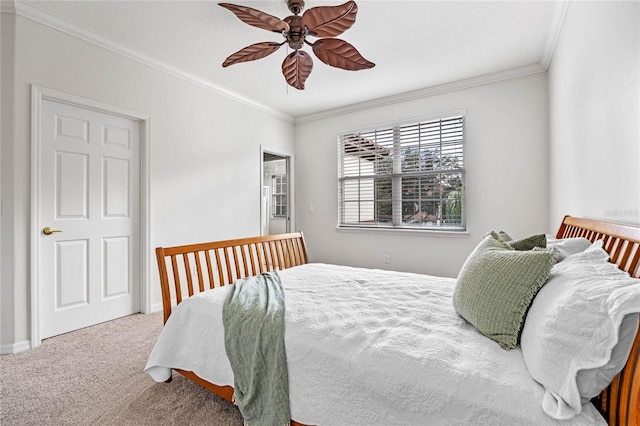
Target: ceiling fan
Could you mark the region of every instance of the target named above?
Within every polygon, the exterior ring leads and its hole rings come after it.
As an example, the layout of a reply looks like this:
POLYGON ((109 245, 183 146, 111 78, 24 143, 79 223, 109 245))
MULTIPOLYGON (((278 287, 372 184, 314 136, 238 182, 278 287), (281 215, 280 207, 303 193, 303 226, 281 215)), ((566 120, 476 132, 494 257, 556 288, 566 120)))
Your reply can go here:
POLYGON ((221 66, 225 67, 238 63, 261 59, 273 53, 286 43, 293 50, 282 63, 282 72, 288 84, 297 89, 303 90, 306 80, 313 68, 313 61, 310 55, 301 50, 305 43, 310 46, 317 58, 328 65, 346 70, 358 70, 371 68, 376 65, 366 59, 349 43, 334 37, 343 33, 355 23, 357 6, 353 0, 338 6, 322 6, 310 8, 299 16, 304 7, 304 0, 287 0, 287 6, 293 14, 282 20, 276 17, 252 8, 226 3, 219 3, 219 5, 231 11, 242 21, 250 25, 270 31, 283 34, 284 42, 263 42, 252 44, 230 55, 221 66), (308 41, 307 36, 320 37, 314 42, 308 41))

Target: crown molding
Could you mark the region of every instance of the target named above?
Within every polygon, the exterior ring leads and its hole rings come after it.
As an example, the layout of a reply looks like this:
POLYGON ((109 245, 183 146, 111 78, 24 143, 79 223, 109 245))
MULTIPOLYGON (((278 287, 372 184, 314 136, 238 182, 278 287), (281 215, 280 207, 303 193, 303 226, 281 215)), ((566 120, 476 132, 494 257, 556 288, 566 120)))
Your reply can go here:
POLYGON ((295 119, 295 123, 298 124, 342 115, 391 105, 420 99, 456 91, 512 79, 545 72, 547 71, 540 62, 526 66, 457 81, 455 82, 432 86, 417 90, 389 96, 316 113, 300 116, 295 119))
POLYGON ((559 0, 556 9, 549 35, 539 63, 517 68, 425 88, 310 114, 295 117, 274 109, 221 87, 206 79, 164 62, 71 23, 53 16, 32 6, 19 2, 1 0, 1 12, 16 14, 95 45, 142 64, 236 101, 290 123, 297 124, 410 101, 455 91, 539 73, 546 72, 549 66, 559 38, 570 0, 559 0))
POLYGON ((545 70, 548 70, 556 48, 564 22, 569 4, 569 0, 562 0, 557 2, 555 12, 549 33, 541 59, 541 63, 545 70))
POLYGON ((13 4, 13 9, 9 6, 5 9, 3 1, 2 13, 13 13, 71 36, 82 40, 172 76, 183 80, 256 109, 277 118, 292 123, 296 122, 294 117, 240 95, 214 84, 210 81, 133 49, 115 42, 105 37, 64 20, 53 16, 41 10, 22 2, 7 2, 13 4))
POLYGON ((385 106, 409 101, 473 87, 526 76, 534 74, 546 72, 550 65, 565 19, 570 0, 556 0, 557 4, 549 33, 541 57, 540 62, 526 66, 449 83, 425 88, 413 91, 333 109, 296 117, 295 122, 297 124, 385 106))

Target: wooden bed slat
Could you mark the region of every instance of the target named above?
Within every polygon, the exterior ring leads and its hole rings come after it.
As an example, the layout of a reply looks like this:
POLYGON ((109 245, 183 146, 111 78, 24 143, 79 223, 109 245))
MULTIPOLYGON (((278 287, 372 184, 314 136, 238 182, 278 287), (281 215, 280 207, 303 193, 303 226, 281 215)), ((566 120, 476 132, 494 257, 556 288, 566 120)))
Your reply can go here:
POLYGON ((287 242, 285 241, 280 241, 282 242, 278 242, 279 249, 279 253, 281 256, 281 260, 283 269, 287 269, 289 264, 289 257, 287 251, 286 253, 287 247, 287 242))
POLYGON ((215 260, 215 268, 218 272, 218 284, 219 286, 223 286, 224 284, 223 271, 221 267, 221 263, 220 256, 218 250, 213 249, 215 250, 211 250, 214 252, 215 260))
POLYGON ((228 247, 221 250, 223 255, 226 267, 227 276, 224 282, 225 285, 230 283, 231 281, 232 283, 232 273, 229 254, 229 250, 233 250, 233 247, 228 247))
POLYGON ((296 262, 294 245, 292 241, 288 240, 286 243, 289 256, 289 260, 290 264, 294 264, 296 262))
POLYGON ((194 291, 191 271, 188 253, 182 255, 184 264, 186 278, 187 280, 187 288, 189 297, 193 296, 194 295, 194 291))
POLYGON ((287 247, 286 241, 283 241, 279 242, 279 253, 281 257, 281 265, 282 269, 285 269, 289 267, 289 262, 288 257, 286 251, 286 245, 287 247))
POLYGON ((276 244, 271 241, 268 243, 268 247, 270 255, 270 259, 271 263, 268 266, 268 271, 273 270, 277 265, 277 257, 275 249, 275 245, 276 244))
POLYGON ((264 258, 263 260, 264 272, 266 272, 270 271, 270 267, 273 263, 271 256, 271 252, 269 242, 263 242, 259 245, 261 245, 263 252, 264 258))
POLYGON ((201 265, 200 256, 200 252, 196 252, 194 257, 195 257, 196 270, 196 274, 198 281, 198 287, 200 292, 205 291, 203 273, 201 265))
POLYGON ((625 266, 626 269, 632 271, 640 271, 640 244, 639 244, 635 246, 635 253, 631 258, 628 265, 625 266))
POLYGON ((265 271, 265 264, 266 262, 264 254, 263 244, 261 243, 255 245, 256 249, 257 257, 258 269, 259 273, 264 273, 265 271))
POLYGON ((250 259, 251 271, 251 275, 257 275, 260 273, 258 269, 258 264, 256 247, 257 246, 253 245, 247 247, 249 253, 250 259))
POLYGON ((215 288, 215 284, 213 272, 213 265, 212 267, 210 252, 205 250, 204 255, 205 253, 205 259, 207 267, 207 270, 209 282, 209 289, 211 289, 215 288))
POLYGON ((176 256, 174 255, 175 256, 171 256, 171 261, 175 283, 176 295, 177 302, 179 303, 182 301, 181 284, 180 282, 178 266, 176 256))

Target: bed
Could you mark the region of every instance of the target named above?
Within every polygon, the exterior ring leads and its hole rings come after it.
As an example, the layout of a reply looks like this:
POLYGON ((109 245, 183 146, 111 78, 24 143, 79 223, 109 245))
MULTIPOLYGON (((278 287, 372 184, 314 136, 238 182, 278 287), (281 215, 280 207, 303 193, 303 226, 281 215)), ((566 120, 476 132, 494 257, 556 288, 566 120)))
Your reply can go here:
MULTIPOLYGON (((162 294, 165 326, 151 354, 145 370, 157 381, 169 381, 174 370, 225 399, 233 401, 233 375, 225 352, 221 313, 226 293, 236 280, 278 270, 285 291, 287 323, 285 337, 292 424, 585 424, 640 425, 640 336, 637 313, 640 307, 635 286, 640 275, 640 228, 566 216, 555 236, 547 236, 547 241, 558 243, 586 241, 582 252, 558 262, 557 249, 544 249, 557 255, 550 277, 536 294, 526 314, 521 344, 506 351, 459 314, 450 301, 456 297, 456 279, 310 263, 302 233, 257 237, 156 249, 162 294), (613 343, 613 353, 626 339, 629 347, 622 349, 624 368, 589 403, 582 394, 557 399, 564 403, 575 396, 581 399, 571 407, 556 403, 553 379, 545 376, 551 370, 537 361, 546 355, 535 352, 546 345, 537 342, 543 326, 529 317, 544 316, 554 292, 563 273, 572 268, 592 268, 583 263, 602 252, 607 262, 579 278, 584 285, 611 265, 620 275, 613 280, 629 295, 628 306, 612 327, 626 327, 626 338, 621 330, 613 343), (364 326, 364 332, 352 331, 364 326)), ((582 375, 580 390, 596 380, 594 376, 582 375)), ((510 236, 496 235, 497 244, 511 244, 510 236)), ((533 249, 531 255, 539 256, 542 249, 533 249)), ((564 387, 557 392, 564 397, 564 387)))

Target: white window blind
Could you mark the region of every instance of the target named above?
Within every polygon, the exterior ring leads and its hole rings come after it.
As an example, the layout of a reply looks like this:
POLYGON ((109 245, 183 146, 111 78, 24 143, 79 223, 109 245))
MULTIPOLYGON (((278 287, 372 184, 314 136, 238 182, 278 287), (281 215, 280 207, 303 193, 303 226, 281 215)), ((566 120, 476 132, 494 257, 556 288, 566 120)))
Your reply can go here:
POLYGON ((394 126, 363 132, 340 135, 338 139, 339 227, 360 227, 426 229, 465 231, 464 196, 464 115, 450 117, 394 126))

